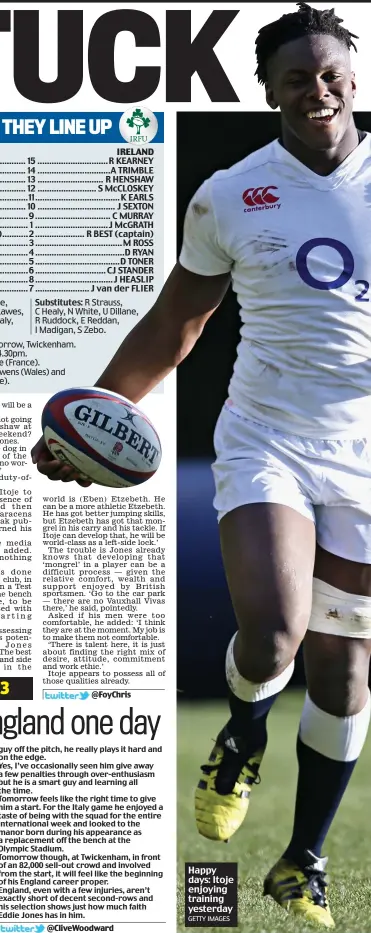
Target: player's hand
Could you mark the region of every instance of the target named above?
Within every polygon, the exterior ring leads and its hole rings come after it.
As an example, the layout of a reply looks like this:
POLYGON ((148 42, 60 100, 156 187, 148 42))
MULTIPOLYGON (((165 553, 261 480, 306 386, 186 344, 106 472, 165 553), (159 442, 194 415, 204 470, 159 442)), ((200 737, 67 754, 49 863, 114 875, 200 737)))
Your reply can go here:
POLYGON ((53 458, 46 445, 42 436, 31 451, 32 462, 37 465, 38 471, 49 479, 53 481, 71 482, 76 481, 80 486, 87 487, 91 485, 91 481, 86 479, 82 479, 80 474, 71 466, 53 458))

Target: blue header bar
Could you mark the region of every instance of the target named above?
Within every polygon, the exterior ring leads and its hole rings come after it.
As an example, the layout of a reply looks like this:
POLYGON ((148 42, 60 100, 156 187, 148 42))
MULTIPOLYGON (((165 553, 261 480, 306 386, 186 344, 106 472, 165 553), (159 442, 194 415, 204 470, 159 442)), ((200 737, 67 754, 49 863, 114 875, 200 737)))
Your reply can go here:
POLYGON ((119 125, 123 112, 72 112, 44 113, 0 112, 0 143, 78 143, 107 143, 120 144, 124 146, 141 145, 141 146, 164 142, 164 112, 154 112, 158 122, 158 129, 155 137, 147 142, 139 136, 136 140, 126 141, 119 130, 119 125))

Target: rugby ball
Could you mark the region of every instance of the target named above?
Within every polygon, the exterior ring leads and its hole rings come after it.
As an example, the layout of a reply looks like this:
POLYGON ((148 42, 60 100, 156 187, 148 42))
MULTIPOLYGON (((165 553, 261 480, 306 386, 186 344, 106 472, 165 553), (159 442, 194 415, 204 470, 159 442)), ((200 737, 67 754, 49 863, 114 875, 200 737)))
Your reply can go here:
POLYGON ((73 388, 59 392, 49 399, 42 413, 42 428, 45 442, 53 457, 74 467, 83 477, 101 485, 113 487, 132 487, 147 481, 157 470, 161 460, 161 444, 156 431, 147 416, 132 403, 119 394, 96 388, 73 388))

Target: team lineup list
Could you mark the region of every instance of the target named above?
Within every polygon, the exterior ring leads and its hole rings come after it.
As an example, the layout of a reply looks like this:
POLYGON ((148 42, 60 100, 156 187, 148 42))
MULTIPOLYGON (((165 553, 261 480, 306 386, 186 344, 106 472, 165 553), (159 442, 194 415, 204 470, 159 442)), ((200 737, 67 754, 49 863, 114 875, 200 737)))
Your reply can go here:
MULTIPOLYGON (((58 134, 50 143, 50 130, 58 125, 49 118, 48 139, 22 137, 22 145, 11 140, 0 143, 0 336, 0 386, 17 391, 49 391, 51 383, 55 392, 69 381, 89 384, 92 372, 100 368, 103 356, 108 360, 128 331, 151 306, 163 283, 163 144, 156 142, 150 144, 117 142, 89 141, 58 142, 58 134)), ((58 131, 63 132, 66 124, 59 119, 58 131)), ((86 125, 94 130, 94 120, 92 116, 86 125)), ((35 125, 39 133, 44 127, 35 125)))

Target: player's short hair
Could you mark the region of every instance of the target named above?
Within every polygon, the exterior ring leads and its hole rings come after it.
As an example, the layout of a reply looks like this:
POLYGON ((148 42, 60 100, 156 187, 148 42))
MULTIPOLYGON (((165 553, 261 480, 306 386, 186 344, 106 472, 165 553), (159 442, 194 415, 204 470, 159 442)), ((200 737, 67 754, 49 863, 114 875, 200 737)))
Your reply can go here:
POLYGON ((266 25, 260 29, 256 40, 256 54, 257 66, 256 73, 259 83, 263 84, 267 83, 267 61, 277 50, 280 46, 292 40, 312 34, 322 34, 331 35, 346 45, 349 50, 351 46, 357 51, 352 39, 358 37, 351 33, 340 24, 344 21, 336 16, 334 8, 323 10, 314 9, 304 2, 297 2, 298 10, 292 13, 282 15, 278 20, 266 25))

